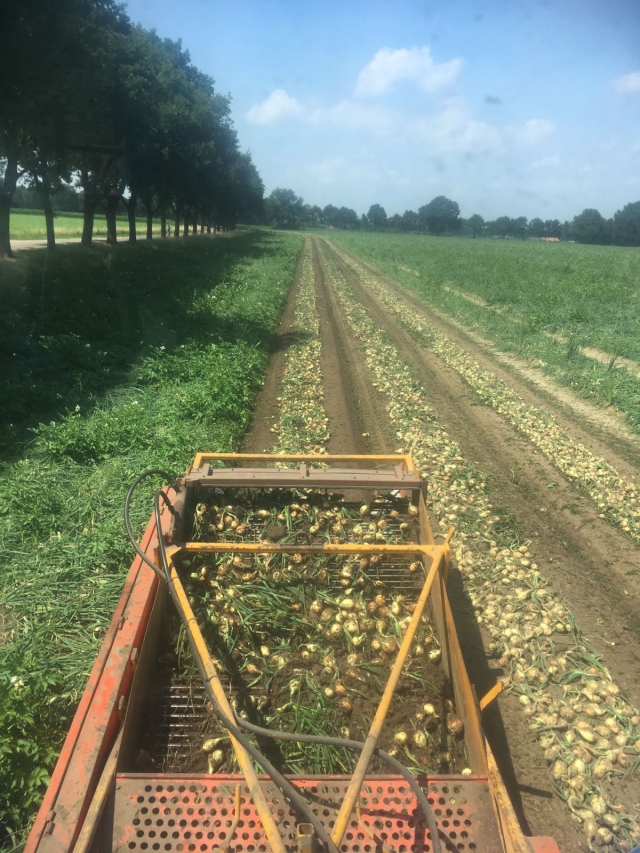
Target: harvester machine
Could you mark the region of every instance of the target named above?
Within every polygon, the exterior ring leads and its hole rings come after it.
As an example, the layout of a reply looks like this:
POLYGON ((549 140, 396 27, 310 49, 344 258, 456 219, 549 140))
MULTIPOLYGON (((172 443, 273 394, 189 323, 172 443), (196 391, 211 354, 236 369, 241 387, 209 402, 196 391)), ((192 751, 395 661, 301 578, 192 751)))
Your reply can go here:
POLYGON ((243 455, 199 453, 185 474, 175 479, 160 471, 146 472, 130 487, 124 517, 137 552, 27 843, 25 853, 324 853, 420 853, 446 851, 488 853, 559 853, 552 838, 524 836, 482 727, 482 710, 500 692, 500 683, 478 702, 465 667, 447 592, 451 533, 434 541, 425 501, 427 484, 409 456, 243 455), (152 476, 162 476, 167 484, 156 493, 154 511, 138 544, 128 516, 136 485, 152 476))

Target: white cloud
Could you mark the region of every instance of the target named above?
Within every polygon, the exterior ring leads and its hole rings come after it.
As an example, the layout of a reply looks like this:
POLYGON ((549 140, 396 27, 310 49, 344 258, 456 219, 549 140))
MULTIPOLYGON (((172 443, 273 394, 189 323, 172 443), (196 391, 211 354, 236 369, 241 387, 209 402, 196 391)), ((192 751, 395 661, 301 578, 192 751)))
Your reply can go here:
POLYGON ((550 168, 558 167, 562 165, 562 159, 558 154, 541 158, 532 162, 526 171, 546 170, 550 168))
POLYGON ((388 130, 395 126, 398 116, 394 111, 380 106, 372 106, 348 100, 342 100, 331 106, 317 108, 310 113, 309 120, 311 124, 334 124, 349 128, 375 130, 380 132, 388 130))
POLYGON ((296 98, 289 96, 285 90, 281 89, 276 89, 261 103, 250 108, 246 115, 246 119, 250 122, 256 124, 269 124, 277 122, 284 119, 298 117, 302 112, 302 107, 296 98))
POLYGON ((615 81, 614 86, 617 91, 626 94, 630 94, 640 93, 640 71, 635 71, 622 76, 615 81))
POLYGON ((555 123, 546 119, 530 119, 522 125, 510 128, 509 135, 518 145, 529 146, 537 145, 548 137, 555 129, 555 123))
POLYGON ((396 81, 407 79, 414 81, 418 86, 427 92, 432 93, 452 83, 457 77, 462 67, 462 60, 455 58, 447 62, 438 64, 433 60, 429 46, 394 50, 385 47, 378 51, 371 62, 360 72, 356 88, 356 96, 372 96, 385 94, 396 81))

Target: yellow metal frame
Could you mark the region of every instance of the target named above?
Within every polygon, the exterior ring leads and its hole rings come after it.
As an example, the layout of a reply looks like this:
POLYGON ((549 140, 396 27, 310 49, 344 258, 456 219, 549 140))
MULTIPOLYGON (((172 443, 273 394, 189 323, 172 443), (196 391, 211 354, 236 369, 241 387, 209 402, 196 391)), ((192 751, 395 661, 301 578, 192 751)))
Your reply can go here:
MULTIPOLYGON (((467 718, 466 731, 473 741, 475 755, 488 779, 495 813, 506 853, 530 853, 531 849, 522 831, 492 753, 482 731, 480 720, 481 712, 502 690, 502 683, 498 684, 478 703, 463 662, 446 592, 446 582, 450 558, 449 542, 453 534, 452 527, 443 544, 435 545, 422 493, 419 500, 418 515, 421 542, 403 545, 329 542, 319 545, 279 545, 274 543, 188 542, 167 545, 166 550, 172 584, 175 590, 186 627, 200 656, 211 688, 225 713, 233 720, 233 713, 175 567, 174 560, 180 554, 207 553, 236 553, 257 554, 280 553, 323 554, 402 554, 422 556, 426 574, 425 582, 366 741, 367 745, 360 758, 336 820, 332 839, 339 848, 353 810, 357 805, 368 762, 380 732, 418 622, 429 600, 440 613, 437 619, 443 653, 443 663, 453 677, 458 700, 467 718)), ((268 454, 198 453, 187 473, 201 469, 206 462, 342 462, 402 464, 405 471, 421 477, 409 454, 378 455, 268 454)), ((231 737, 232 744, 273 853, 286 853, 283 842, 260 786, 250 758, 241 745, 231 737)))
POLYGON ((251 461, 273 462, 303 462, 307 461, 324 462, 346 462, 381 463, 386 462, 396 464, 403 462, 406 471, 420 476, 420 472, 414 465, 411 455, 407 454, 361 455, 302 454, 253 454, 215 453, 201 452, 196 455, 191 470, 199 470, 204 463, 214 461, 230 461, 237 460, 246 462, 251 461))

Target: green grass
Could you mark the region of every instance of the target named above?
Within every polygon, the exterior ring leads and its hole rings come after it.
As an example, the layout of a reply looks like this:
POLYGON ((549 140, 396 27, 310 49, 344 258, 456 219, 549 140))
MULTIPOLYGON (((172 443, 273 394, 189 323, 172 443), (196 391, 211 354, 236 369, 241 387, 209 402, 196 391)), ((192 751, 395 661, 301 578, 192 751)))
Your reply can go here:
MULTIPOLYGON (((3 316, 2 341, 11 336, 0 370, 10 414, 2 413, 3 457, 0 467, 0 825, 0 847, 18 844, 41 796, 133 557, 123 529, 122 507, 128 481, 147 466, 182 471, 199 449, 228 451, 237 447, 249 419, 254 396, 260 386, 302 241, 300 236, 262 232, 222 241, 166 241, 114 249, 61 248, 54 259, 39 251, 2 267, 3 297, 9 311, 3 316)), ((150 513, 149 488, 133 508, 140 530, 150 513)))
MULTIPOLYGON (((11 240, 31 240, 46 239, 46 228, 44 214, 34 212, 22 213, 15 209, 11 211, 10 230, 11 240)), ((55 230, 56 238, 81 237, 83 223, 82 214, 71 213, 71 214, 62 213, 55 217, 55 230)), ((106 236, 107 230, 105 217, 97 214, 94 220, 94 236, 106 236)), ((128 235, 128 221, 123 217, 119 217, 117 221, 117 234, 128 235)), ((146 237, 146 220, 138 219, 136 225, 137 237, 146 237)), ((154 220, 154 233, 160 233, 160 222, 154 220)))
POLYGON ((591 347, 640 362, 640 251, 630 248, 455 238, 437 238, 413 235, 337 232, 325 235, 425 299, 493 341, 503 351, 517 353, 594 404, 614 405, 624 413, 634 430, 640 432, 640 380, 631 373, 585 357, 579 347, 591 347), (462 293, 477 295, 490 307, 475 304, 463 297, 462 293), (551 339, 550 334, 561 334, 566 341, 551 339))

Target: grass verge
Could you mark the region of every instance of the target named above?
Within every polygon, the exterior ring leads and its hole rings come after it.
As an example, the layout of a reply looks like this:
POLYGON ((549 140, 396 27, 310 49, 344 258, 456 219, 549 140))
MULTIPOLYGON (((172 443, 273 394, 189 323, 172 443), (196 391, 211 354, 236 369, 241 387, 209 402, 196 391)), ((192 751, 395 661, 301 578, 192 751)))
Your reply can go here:
MULTIPOLYGON (((20 267, 10 263, 11 330, 23 347, 22 356, 5 355, 14 368, 3 376, 26 396, 13 404, 11 425, 5 421, 0 503, 0 827, 0 846, 18 846, 42 793, 122 586, 132 555, 122 523, 122 506, 128 481, 147 466, 182 471, 197 450, 235 450, 250 416, 253 398, 261 382, 302 241, 295 235, 258 233, 223 241, 168 242, 84 253, 75 248, 61 251, 54 260, 35 252, 20 267)), ((148 491, 134 508, 136 523, 141 526, 149 515, 148 491)))

